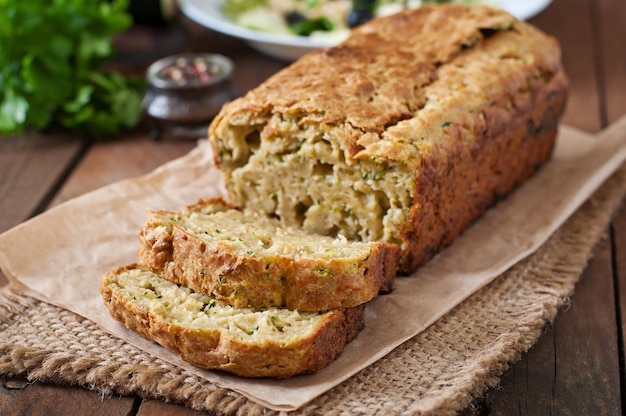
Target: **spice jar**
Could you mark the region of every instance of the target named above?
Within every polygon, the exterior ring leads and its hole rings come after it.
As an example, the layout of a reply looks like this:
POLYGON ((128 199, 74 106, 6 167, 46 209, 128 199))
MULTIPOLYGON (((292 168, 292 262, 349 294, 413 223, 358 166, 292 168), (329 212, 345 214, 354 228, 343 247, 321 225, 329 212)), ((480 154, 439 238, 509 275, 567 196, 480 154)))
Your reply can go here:
POLYGON ((230 59, 222 55, 190 53, 171 56, 156 61, 148 68, 147 75, 148 88, 142 103, 143 112, 154 138, 158 139, 167 134, 179 138, 197 138, 206 136, 209 123, 219 111, 223 104, 233 99, 238 95, 230 80, 235 65, 230 59))

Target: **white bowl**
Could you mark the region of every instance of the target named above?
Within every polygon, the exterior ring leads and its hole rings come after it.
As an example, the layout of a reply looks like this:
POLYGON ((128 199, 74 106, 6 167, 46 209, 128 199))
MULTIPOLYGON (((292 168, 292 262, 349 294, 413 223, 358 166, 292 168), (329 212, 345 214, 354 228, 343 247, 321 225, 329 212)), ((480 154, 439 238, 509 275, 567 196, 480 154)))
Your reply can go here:
MULTIPOLYGON (((319 39, 301 36, 267 33, 242 27, 233 22, 221 12, 220 7, 224 0, 179 0, 179 4, 183 13, 191 19, 208 28, 225 34, 245 40, 252 47, 267 55, 286 61, 294 61, 306 53, 316 49, 335 45, 338 41, 328 38, 319 39)), ((500 7, 506 10, 519 19, 524 20, 530 18, 543 10, 550 4, 551 0, 497 0, 500 7)))

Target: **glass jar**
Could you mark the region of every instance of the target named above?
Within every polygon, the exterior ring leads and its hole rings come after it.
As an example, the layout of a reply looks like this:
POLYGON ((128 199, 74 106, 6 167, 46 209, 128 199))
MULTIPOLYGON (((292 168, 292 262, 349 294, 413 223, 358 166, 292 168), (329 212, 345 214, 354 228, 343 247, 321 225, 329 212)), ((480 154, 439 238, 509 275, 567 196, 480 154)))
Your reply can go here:
POLYGON ((147 90, 142 103, 142 110, 155 140, 167 135, 179 138, 198 138, 206 136, 208 125, 225 103, 235 98, 238 94, 230 80, 234 67, 232 60, 220 54, 208 54, 191 53, 170 56, 160 59, 149 66, 147 73, 147 90))

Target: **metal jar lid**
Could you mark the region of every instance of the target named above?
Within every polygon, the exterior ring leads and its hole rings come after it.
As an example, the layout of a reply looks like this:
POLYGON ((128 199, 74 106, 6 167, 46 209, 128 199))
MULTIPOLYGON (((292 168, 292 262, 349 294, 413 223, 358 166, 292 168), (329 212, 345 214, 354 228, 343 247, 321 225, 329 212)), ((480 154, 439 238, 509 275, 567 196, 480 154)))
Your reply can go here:
POLYGON ((146 121, 151 128, 151 135, 158 139, 164 136, 171 136, 185 138, 195 138, 204 136, 210 122, 225 103, 235 98, 238 94, 230 79, 234 68, 233 62, 223 55, 203 53, 189 53, 169 56, 156 61, 148 68, 146 79, 149 87, 142 101, 142 108, 146 121))
POLYGON ((202 88, 212 86, 230 78, 234 69, 234 64, 230 58, 219 54, 201 53, 189 53, 169 56, 161 59, 150 65, 147 72, 147 81, 154 88, 176 90, 202 88))

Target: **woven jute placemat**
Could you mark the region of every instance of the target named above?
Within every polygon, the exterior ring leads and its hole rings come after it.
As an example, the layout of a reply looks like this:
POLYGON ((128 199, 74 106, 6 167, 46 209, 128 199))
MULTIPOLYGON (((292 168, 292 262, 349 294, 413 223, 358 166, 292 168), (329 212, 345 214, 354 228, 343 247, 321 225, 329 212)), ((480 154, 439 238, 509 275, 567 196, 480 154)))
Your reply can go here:
MULTIPOLYGON (((453 414, 469 405, 472 399, 497 384, 502 373, 536 342, 546 324, 554 319, 560 306, 566 304, 587 262, 626 192, 626 167, 622 167, 538 250, 487 285, 434 324, 377 362, 294 413, 306 415, 351 414, 396 414, 400 415, 453 414)), ((90 321, 52 305, 3 289, 0 293, 0 373, 6 376, 25 375, 28 379, 82 386, 108 394, 135 394, 145 398, 155 398, 219 414, 250 415, 279 414, 250 401, 239 394, 213 385, 184 370, 158 359, 106 333, 90 321)))

